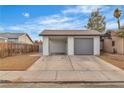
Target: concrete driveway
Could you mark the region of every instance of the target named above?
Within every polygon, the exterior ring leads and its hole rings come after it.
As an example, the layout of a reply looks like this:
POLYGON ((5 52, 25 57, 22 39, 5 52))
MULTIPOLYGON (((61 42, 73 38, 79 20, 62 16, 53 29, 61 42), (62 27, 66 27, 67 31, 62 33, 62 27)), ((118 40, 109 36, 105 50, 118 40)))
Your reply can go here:
POLYGON ((36 62, 26 71, 12 71, 0 72, 0 80, 8 80, 14 82, 104 82, 124 82, 124 71, 110 64, 99 58, 95 56, 73 56, 58 55, 54 56, 43 56, 36 62))
POLYGON ((120 70, 120 69, 110 64, 109 64, 103 60, 95 56, 72 56, 60 55, 56 55, 54 56, 50 56, 42 57, 34 64, 27 70, 30 71, 66 71, 64 70, 69 71, 107 71, 105 70, 110 71, 116 71, 120 70))

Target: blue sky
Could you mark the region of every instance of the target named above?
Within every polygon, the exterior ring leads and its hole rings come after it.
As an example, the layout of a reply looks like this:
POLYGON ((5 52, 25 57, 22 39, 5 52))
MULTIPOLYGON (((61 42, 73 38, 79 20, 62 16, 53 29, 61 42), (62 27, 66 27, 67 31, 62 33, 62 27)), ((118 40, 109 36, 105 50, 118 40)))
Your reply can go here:
POLYGON ((99 8, 101 15, 105 16, 106 25, 106 29, 117 29, 117 25, 116 20, 113 16, 113 13, 114 9, 118 8, 122 10, 122 15, 120 19, 121 19, 121 25, 124 24, 124 6, 100 6, 80 6, 72 5, 74 6, 68 5, 63 6, 57 5, 43 5, 39 6, 35 5, 19 6, 20 5, 2 6, 1 4, 0 9, 0 32, 25 32, 29 34, 32 38, 34 40, 42 38, 38 36, 39 33, 45 29, 85 29, 84 27, 87 23, 89 17, 92 10, 99 8))

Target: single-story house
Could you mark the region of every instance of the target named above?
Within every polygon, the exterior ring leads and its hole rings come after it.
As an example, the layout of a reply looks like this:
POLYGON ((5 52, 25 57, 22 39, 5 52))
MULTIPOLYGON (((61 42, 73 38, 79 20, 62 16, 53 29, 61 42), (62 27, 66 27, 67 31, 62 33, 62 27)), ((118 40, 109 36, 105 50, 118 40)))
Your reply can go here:
POLYGON ((97 31, 93 30, 45 30, 39 34, 41 35, 39 36, 43 36, 43 55, 62 54, 73 55, 100 55, 100 37, 101 33, 97 31))
POLYGON ((0 37, 5 38, 3 39, 6 39, 4 40, 1 39, 0 43, 1 42, 5 42, 5 41, 6 40, 7 43, 8 42, 12 42, 19 43, 32 44, 33 44, 33 42, 29 35, 26 33, 11 33, 5 32, 7 33, 0 33, 0 37))
POLYGON ((0 42, 7 42, 7 38, 1 37, 0 38, 0 42))
POLYGON ((106 35, 108 35, 104 37, 104 51, 107 52, 111 53, 124 54, 124 38, 118 37, 117 32, 118 31, 110 30, 108 31, 107 31, 106 35))

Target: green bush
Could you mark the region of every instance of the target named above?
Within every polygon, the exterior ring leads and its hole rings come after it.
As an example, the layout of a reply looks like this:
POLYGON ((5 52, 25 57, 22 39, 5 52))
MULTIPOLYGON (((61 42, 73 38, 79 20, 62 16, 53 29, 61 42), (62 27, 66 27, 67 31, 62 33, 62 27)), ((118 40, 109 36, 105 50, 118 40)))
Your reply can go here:
POLYGON ((119 37, 123 37, 124 39, 124 30, 119 30, 117 33, 117 34, 119 37))

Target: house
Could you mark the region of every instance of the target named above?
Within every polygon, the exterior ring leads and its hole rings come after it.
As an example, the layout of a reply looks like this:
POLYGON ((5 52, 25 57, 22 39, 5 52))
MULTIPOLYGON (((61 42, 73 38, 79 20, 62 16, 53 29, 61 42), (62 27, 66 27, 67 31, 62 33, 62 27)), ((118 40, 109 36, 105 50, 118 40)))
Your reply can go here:
POLYGON ((42 41, 41 40, 39 41, 37 40, 33 43, 39 46, 39 53, 42 53, 43 48, 42 45, 42 41))
POLYGON ((0 37, 2 37, 0 40, 0 42, 6 42, 4 41, 9 42, 22 43, 29 44, 33 44, 33 41, 32 40, 27 33, 0 33, 0 37))
POLYGON ((107 31, 106 35, 108 36, 104 37, 104 51, 107 52, 111 53, 124 54, 124 38, 118 37, 117 35, 117 31, 112 30, 108 30, 110 31, 107 31))
POLYGON ((0 42, 7 42, 7 38, 1 37, 0 38, 0 42))
POLYGON ((43 55, 62 54, 73 55, 100 55, 100 37, 101 33, 97 31, 91 30, 45 30, 39 34, 41 35, 39 36, 43 36, 43 55))

